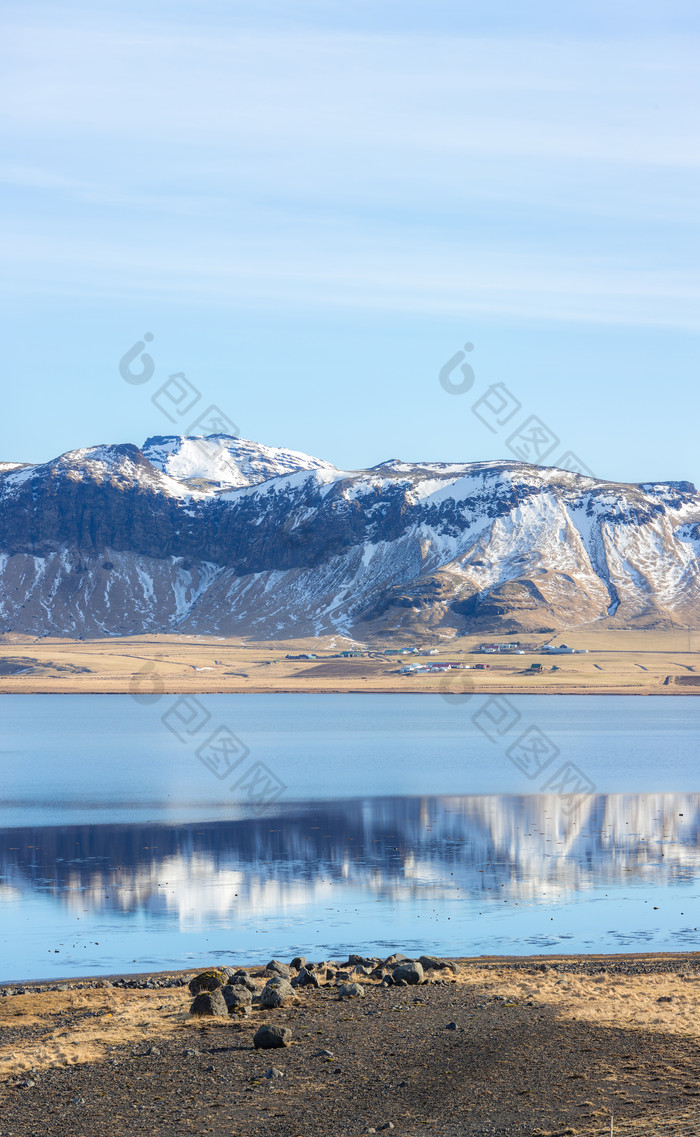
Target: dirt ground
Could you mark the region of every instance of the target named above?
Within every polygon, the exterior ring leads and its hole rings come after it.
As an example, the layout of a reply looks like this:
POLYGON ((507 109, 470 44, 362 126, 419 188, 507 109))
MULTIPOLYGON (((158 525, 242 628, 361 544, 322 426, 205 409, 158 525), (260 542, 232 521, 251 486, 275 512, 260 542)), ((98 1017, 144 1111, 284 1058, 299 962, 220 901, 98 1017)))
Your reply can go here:
POLYGON ((686 1137, 700 1133, 700 955, 675 955, 462 960, 457 978, 413 987, 383 988, 363 978, 364 998, 339 1000, 336 986, 297 989, 298 1004, 270 1012, 254 1008, 249 1018, 191 1018, 187 987, 141 990, 96 987, 16 994, 0 999, 0 1136, 119 1137, 129 1134, 212 1134, 216 1137, 342 1137, 392 1128, 398 1137, 501 1135, 505 1137, 557 1137, 561 1134, 686 1137), (285 1049, 255 1051, 251 1038, 263 1021, 290 1026, 293 1040, 285 1049))
POLYGON ((692 631, 654 632, 618 632, 592 629, 550 636, 519 636, 527 648, 524 655, 480 655, 473 652, 480 641, 499 642, 511 637, 471 636, 421 645, 426 652, 433 645, 439 654, 377 658, 332 658, 341 651, 368 646, 354 644, 340 636, 268 642, 186 635, 116 638, 86 641, 10 636, 0 637, 0 693, 23 692, 48 693, 173 692, 347 692, 515 693, 700 695, 700 633, 692 631), (453 661, 471 665, 469 669, 437 674, 399 675, 399 669, 409 663, 453 661), (585 654, 546 657, 531 649, 549 642, 587 650, 585 654), (310 653, 317 659, 290 659, 285 657, 310 653), (531 664, 542 664, 541 673, 531 673, 531 664))

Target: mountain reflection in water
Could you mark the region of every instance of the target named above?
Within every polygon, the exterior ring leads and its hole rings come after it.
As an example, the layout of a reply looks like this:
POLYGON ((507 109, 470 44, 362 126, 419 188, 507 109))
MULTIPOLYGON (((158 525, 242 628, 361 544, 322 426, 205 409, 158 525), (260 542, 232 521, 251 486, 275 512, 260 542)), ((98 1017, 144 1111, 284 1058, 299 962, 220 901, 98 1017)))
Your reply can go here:
POLYGON ((480 910, 491 903, 548 904, 591 889, 696 883, 699 867, 700 794, 651 794, 647 795, 594 795, 571 816, 568 799, 555 796, 478 796, 368 799, 300 805, 263 819, 172 826, 154 824, 27 828, 0 831, 0 898, 10 904, 29 891, 52 897, 56 904, 82 912, 119 914, 124 920, 138 911, 156 919, 175 916, 179 926, 200 927, 210 920, 229 923, 305 905, 342 903, 342 893, 361 891, 380 901, 398 904, 416 899, 478 901, 480 910))

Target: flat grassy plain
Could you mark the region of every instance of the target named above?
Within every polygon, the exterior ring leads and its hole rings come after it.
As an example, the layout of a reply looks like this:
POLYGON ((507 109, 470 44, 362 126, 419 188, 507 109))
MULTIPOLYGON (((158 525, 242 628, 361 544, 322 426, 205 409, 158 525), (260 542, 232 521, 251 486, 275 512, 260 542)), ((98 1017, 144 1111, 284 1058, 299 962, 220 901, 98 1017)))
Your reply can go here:
MULTIPOLYGON (((424 649, 437 648, 438 655, 393 656, 382 658, 333 658, 343 650, 364 647, 339 636, 275 641, 174 634, 85 640, 12 636, 0 637, 0 693, 116 693, 157 690, 169 693, 367 692, 615 694, 700 695, 700 632, 683 630, 665 631, 619 631, 591 628, 549 636, 520 636, 524 655, 485 655, 474 652, 480 641, 503 642, 512 637, 469 636, 423 644, 424 649), (400 675, 399 669, 409 663, 453 661, 470 665, 470 669, 438 674, 400 675), (564 643, 575 649, 586 649, 586 654, 546 657, 536 651, 543 643, 564 643), (290 659, 286 656, 314 653, 317 659, 290 659), (531 664, 542 664, 542 672, 530 673, 531 664)), ((369 651, 404 643, 369 645, 369 651)))

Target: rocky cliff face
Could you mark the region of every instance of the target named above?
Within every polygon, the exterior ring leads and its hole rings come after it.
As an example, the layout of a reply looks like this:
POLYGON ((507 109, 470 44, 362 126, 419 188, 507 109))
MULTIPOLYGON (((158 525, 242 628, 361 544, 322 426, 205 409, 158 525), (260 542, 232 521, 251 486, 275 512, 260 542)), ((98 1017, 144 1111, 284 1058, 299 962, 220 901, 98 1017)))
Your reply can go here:
POLYGON ((41 466, 0 464, 0 630, 39 634, 90 635, 173 631, 277 637, 342 632, 362 639, 392 631, 418 636, 478 632, 554 631, 598 620, 614 627, 700 625, 700 497, 690 483, 614 484, 556 469, 509 462, 459 464, 386 462, 368 470, 348 472, 306 455, 218 435, 205 439, 154 438, 144 444, 103 446, 74 451, 41 466))

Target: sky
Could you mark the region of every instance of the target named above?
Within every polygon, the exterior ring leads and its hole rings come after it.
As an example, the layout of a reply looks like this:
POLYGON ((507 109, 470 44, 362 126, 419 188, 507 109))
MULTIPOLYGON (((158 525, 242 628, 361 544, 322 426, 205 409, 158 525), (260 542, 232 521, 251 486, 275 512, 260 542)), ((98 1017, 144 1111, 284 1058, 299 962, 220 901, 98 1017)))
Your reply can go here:
POLYGON ((600 477, 623 481, 700 480, 698 216, 700 15, 695 0, 569 0, 435 0, 431 3, 234 0, 42 5, 28 1, 3 6, 2 240, 5 371, 0 461, 43 461, 73 448, 226 426, 247 438, 306 451, 352 470, 390 459, 456 461, 522 457, 552 465, 569 455, 600 477))

